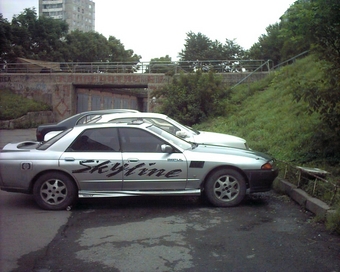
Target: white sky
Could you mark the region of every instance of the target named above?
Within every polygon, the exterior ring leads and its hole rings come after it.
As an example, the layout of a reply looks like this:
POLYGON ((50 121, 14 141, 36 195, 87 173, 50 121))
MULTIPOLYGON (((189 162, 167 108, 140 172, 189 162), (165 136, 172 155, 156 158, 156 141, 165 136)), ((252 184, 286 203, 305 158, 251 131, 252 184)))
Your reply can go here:
MULTIPOLYGON (((196 34, 200 32, 212 40, 217 40, 224 45, 226 39, 233 40, 244 49, 248 49, 256 42, 261 35, 266 33, 266 27, 279 21, 280 17, 296 0, 211 0, 207 1, 195 0, 174 0, 170 1, 154 0, 95 0, 96 22, 95 30, 107 37, 112 36, 120 40, 126 49, 132 49, 134 53, 142 56, 142 61, 149 61, 153 58, 159 58, 169 54, 173 61, 178 60, 178 53, 183 50, 187 33, 191 31, 196 34)), ((38 0, 0 0, 0 13, 10 21, 14 14, 19 14, 26 8, 35 7, 39 14, 38 0)))

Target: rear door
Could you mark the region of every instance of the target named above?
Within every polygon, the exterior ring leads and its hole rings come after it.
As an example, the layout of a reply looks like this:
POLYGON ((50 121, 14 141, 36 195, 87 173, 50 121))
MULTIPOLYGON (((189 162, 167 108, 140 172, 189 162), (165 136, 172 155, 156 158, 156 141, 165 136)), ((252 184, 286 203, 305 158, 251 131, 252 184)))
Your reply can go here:
POLYGON ((120 151, 117 128, 96 128, 86 130, 76 138, 74 142, 70 146, 62 155, 59 162, 61 166, 69 171, 76 179, 80 187, 80 191, 91 191, 106 192, 119 191, 122 189, 123 175, 122 154, 120 151))

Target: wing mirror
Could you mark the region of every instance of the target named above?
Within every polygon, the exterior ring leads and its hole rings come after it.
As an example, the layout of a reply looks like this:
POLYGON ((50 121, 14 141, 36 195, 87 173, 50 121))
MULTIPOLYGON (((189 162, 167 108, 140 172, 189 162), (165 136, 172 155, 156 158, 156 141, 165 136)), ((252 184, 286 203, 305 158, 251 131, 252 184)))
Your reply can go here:
POLYGON ((161 147, 161 151, 165 153, 172 153, 173 152, 173 148, 169 145, 165 144, 162 144, 161 147))
POLYGON ((184 131, 177 131, 176 134, 177 137, 182 138, 186 138, 188 136, 186 132, 184 131))

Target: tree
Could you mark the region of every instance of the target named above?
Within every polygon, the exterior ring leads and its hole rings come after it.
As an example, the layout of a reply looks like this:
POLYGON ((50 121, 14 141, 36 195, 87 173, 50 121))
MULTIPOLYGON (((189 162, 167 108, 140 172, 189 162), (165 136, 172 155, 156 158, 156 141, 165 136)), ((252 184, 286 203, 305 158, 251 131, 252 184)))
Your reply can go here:
POLYGON ((220 61, 224 60, 232 60, 241 59, 245 55, 245 51, 241 47, 235 43, 235 41, 226 39, 226 43, 224 45, 217 40, 213 41, 206 36, 201 33, 196 34, 192 32, 187 33, 186 44, 183 46, 186 48, 179 53, 181 64, 182 69, 189 72, 199 69, 206 72, 212 69, 219 71, 224 71, 225 67, 232 65, 229 63, 224 63, 220 61))
POLYGON ((340 2, 337 0, 312 0, 312 18, 309 29, 309 34, 313 43, 313 52, 315 52, 318 58, 324 61, 324 74, 321 80, 313 82, 300 82, 300 91, 296 91, 296 98, 305 100, 309 102, 311 110, 320 113, 323 121, 340 136, 340 22, 340 2), (322 85, 322 89, 315 87, 322 85))
POLYGON ((26 8, 20 15, 13 17, 11 27, 11 34, 10 38, 11 48, 7 55, 10 62, 15 62, 16 57, 21 57, 49 61, 60 61, 61 55, 59 52, 63 45, 60 39, 67 34, 68 26, 66 22, 49 18, 42 17, 38 19, 35 9, 26 8))
POLYGON ((151 59, 149 65, 146 70, 146 73, 163 73, 169 75, 174 75, 176 72, 176 68, 172 62, 171 57, 170 58, 167 54, 165 57, 155 58, 151 59))
POLYGON ((132 49, 126 50, 121 42, 117 39, 111 36, 107 40, 103 35, 96 32, 83 32, 76 30, 68 34, 68 26, 66 21, 49 18, 42 16, 38 18, 35 9, 26 8, 22 13, 13 17, 11 24, 5 18, 4 20, 1 13, 0 22, 0 53, 1 61, 16 62, 17 57, 21 57, 38 60, 62 62, 131 62, 129 70, 130 72, 138 69, 137 64, 142 57, 135 54, 132 49))
POLYGON ((153 91, 152 96, 156 97, 160 104, 159 107, 160 111, 189 126, 200 122, 209 116, 213 116, 221 114, 223 110, 223 106, 220 103, 226 95, 221 78, 211 71, 208 73, 203 73, 199 70, 191 74, 182 74, 178 77, 174 77, 172 83, 167 85, 161 89, 153 91))
POLYGON ((12 38, 11 37, 11 26, 7 19, 3 18, 3 16, 0 12, 0 62, 3 63, 8 59, 7 55, 11 54, 11 42, 10 42, 12 38))
POLYGON ((110 36, 108 40, 109 50, 109 57, 108 61, 113 62, 134 62, 138 63, 140 61, 141 57, 140 55, 136 55, 132 49, 130 49, 126 50, 124 46, 119 39, 114 38, 116 37, 110 36))
POLYGON ((68 34, 65 38, 65 42, 68 48, 68 55, 67 61, 72 62, 105 62, 110 54, 109 46, 106 38, 102 35, 96 32, 84 32, 76 30, 68 34))
POLYGON ((275 66, 282 60, 281 53, 281 49, 283 45, 283 40, 280 36, 280 23, 275 23, 277 24, 269 25, 266 29, 267 34, 263 34, 258 38, 258 42, 256 43, 250 48, 249 53, 250 57, 254 59, 272 60, 275 66))
POLYGON ((295 56, 305 51, 310 49, 311 43, 312 43, 311 38, 312 33, 309 30, 313 20, 313 15, 311 2, 308 0, 298 0, 285 12, 280 19, 280 28, 279 37, 282 42, 281 48, 280 50, 281 60, 286 60, 295 56))

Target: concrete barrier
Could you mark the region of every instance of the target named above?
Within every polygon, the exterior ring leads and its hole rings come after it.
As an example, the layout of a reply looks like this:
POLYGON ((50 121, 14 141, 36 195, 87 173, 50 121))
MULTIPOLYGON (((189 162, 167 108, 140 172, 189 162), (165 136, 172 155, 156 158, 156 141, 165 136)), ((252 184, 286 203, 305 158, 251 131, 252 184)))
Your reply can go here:
POLYGON ((322 201, 309 195, 309 194, 302 190, 296 187, 296 185, 292 184, 285 180, 281 178, 278 178, 279 182, 278 186, 280 191, 283 192, 305 209, 311 212, 321 219, 326 219, 328 213, 332 212, 332 211, 329 205, 328 205, 322 201))

